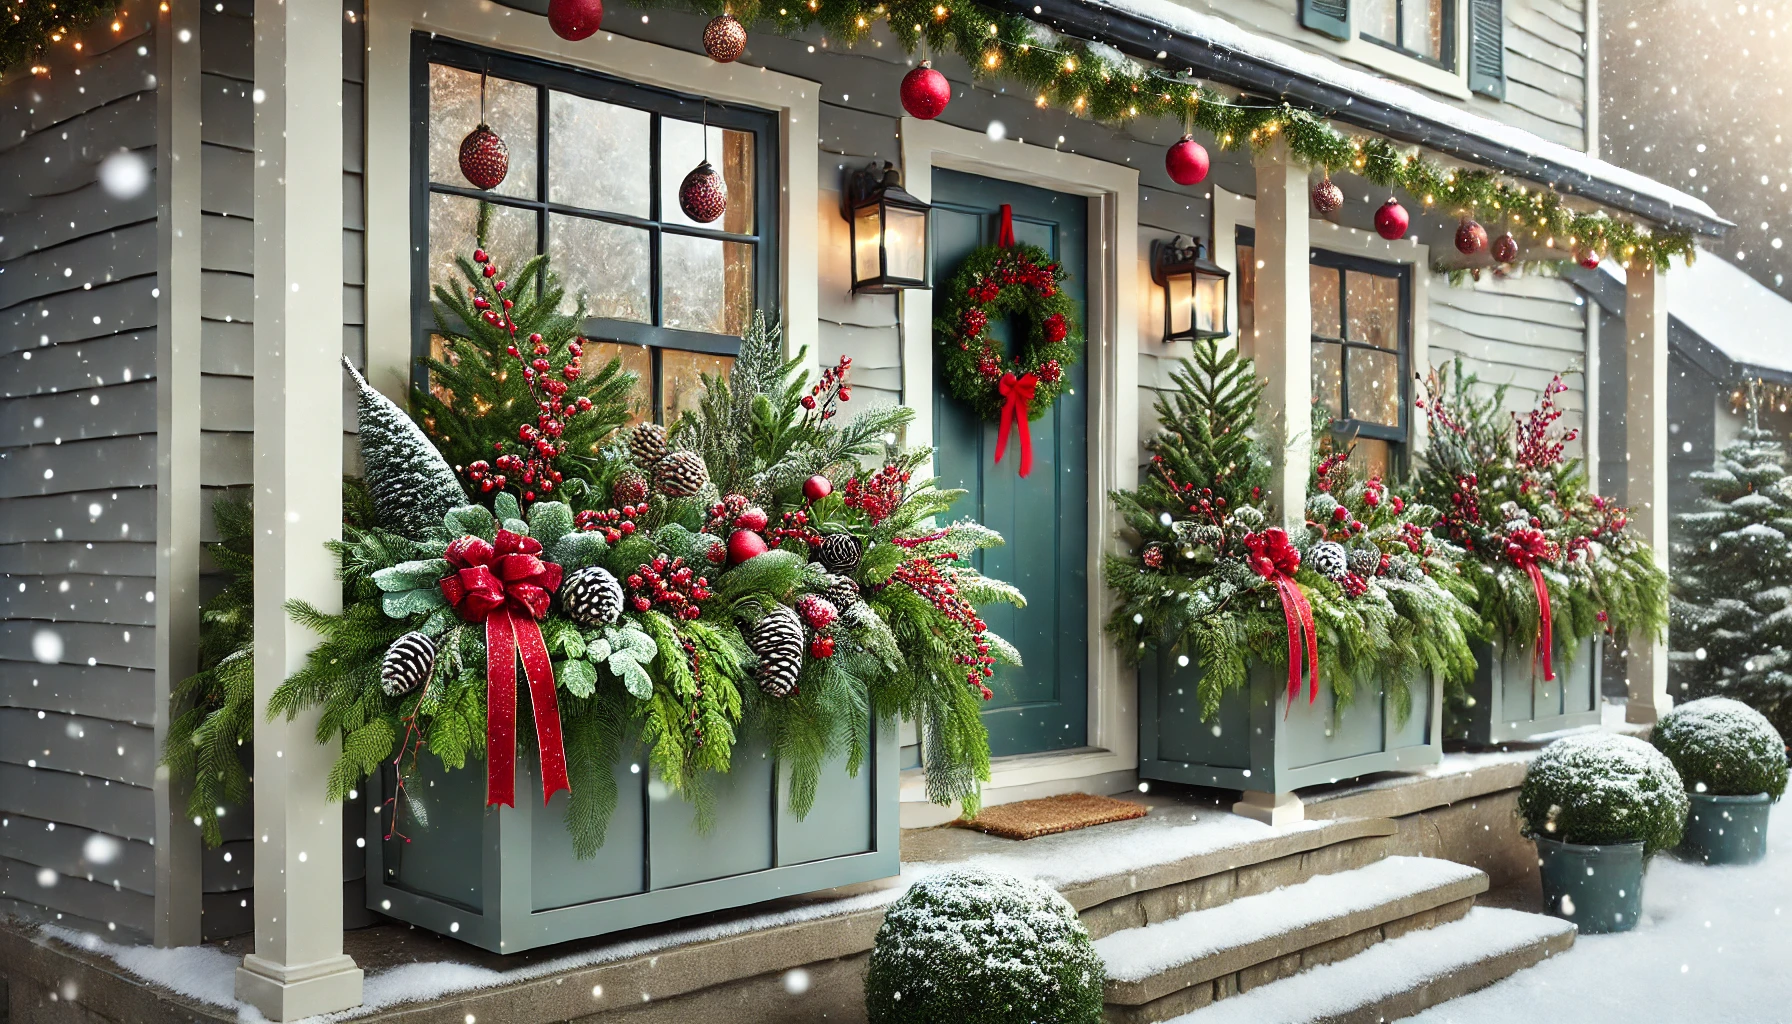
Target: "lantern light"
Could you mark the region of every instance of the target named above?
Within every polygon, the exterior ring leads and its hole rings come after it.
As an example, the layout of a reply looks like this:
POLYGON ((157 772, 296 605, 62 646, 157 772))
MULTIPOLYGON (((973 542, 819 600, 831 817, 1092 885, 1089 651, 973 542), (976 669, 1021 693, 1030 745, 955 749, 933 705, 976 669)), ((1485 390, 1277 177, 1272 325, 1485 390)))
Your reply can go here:
POLYGON ((852 289, 854 293, 890 294, 906 289, 931 287, 931 207, 902 188, 900 171, 887 161, 880 172, 873 164, 852 174, 846 192, 852 266, 852 289))
POLYGON ((1171 242, 1153 242, 1151 256, 1152 278, 1163 290, 1165 313, 1164 341, 1215 339, 1229 336, 1227 271, 1207 259, 1205 248, 1197 237, 1185 246, 1181 236, 1176 236, 1171 242))

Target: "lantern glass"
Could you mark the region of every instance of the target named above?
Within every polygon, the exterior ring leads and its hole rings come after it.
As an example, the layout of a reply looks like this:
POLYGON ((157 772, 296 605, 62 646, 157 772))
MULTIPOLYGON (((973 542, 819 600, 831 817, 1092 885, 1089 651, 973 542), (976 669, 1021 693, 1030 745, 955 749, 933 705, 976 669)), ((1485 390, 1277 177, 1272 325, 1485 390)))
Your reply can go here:
POLYGON ((1192 310, 1195 331, 1198 335, 1218 337, 1229 333, 1226 318, 1227 289, 1225 277, 1198 273, 1195 280, 1192 310))
POLYGON ((1192 326, 1194 310, 1194 280, 1192 272, 1186 271, 1165 273, 1163 284, 1166 291, 1169 337, 1188 337, 1192 326))
POLYGON ((929 238, 931 206, 902 189, 900 172, 886 162, 880 178, 874 166, 854 173, 846 184, 850 202, 846 212, 851 234, 852 286, 855 293, 891 294, 907 288, 929 288, 929 238))
POLYGON ((899 281, 920 282, 925 280, 927 252, 926 239, 928 211, 896 206, 886 206, 884 220, 885 277, 899 281))
POLYGON ((852 232, 854 271, 853 276, 855 283, 871 281, 882 276, 880 244, 882 236, 881 223, 881 203, 872 202, 862 205, 853 211, 852 232))
POLYGON ((1163 290, 1164 303, 1164 338, 1165 342, 1226 337, 1230 333, 1227 314, 1229 272, 1206 258, 1204 248, 1198 240, 1184 247, 1179 237, 1168 243, 1155 242, 1152 249, 1152 277, 1163 290))

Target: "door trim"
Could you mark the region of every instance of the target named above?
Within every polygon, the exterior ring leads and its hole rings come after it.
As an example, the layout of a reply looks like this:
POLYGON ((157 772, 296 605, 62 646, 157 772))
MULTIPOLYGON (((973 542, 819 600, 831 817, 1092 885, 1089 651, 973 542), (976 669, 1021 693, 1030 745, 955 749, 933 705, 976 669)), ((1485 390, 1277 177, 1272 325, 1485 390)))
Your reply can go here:
MULTIPOLYGON (((1093 787, 1105 791, 1136 777, 1138 740, 1136 670, 1125 665, 1102 631, 1110 603, 1101 570, 1104 556, 1118 547, 1115 515, 1106 498, 1108 491, 1135 487, 1138 473, 1138 175, 1136 169, 1108 162, 905 116, 900 123, 904 185, 917 198, 932 201, 932 170, 937 167, 1088 197, 1086 349, 1090 393, 1088 596, 1088 748, 994 759, 983 803, 994 804, 1093 787)), ((932 401, 936 385, 933 363, 933 291, 909 289, 900 296, 903 403, 916 412, 906 441, 931 445, 933 436, 932 401)), ((903 826, 936 825, 957 816, 956 809, 929 804, 918 769, 905 772, 901 790, 903 826)))

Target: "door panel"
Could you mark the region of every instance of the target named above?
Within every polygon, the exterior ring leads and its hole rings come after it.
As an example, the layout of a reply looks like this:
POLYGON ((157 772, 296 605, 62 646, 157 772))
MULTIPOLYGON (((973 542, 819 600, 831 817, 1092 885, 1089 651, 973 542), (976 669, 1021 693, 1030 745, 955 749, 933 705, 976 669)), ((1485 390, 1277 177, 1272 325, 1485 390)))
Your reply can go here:
MULTIPOLYGON (((1018 477, 1018 440, 1012 436, 1002 463, 993 463, 998 423, 985 421, 937 386, 934 403, 936 466, 941 485, 969 491, 950 514, 972 516, 1004 535, 1007 545, 978 554, 978 569, 1018 587, 1029 601, 1025 610, 996 605, 983 610, 991 629, 1014 644, 1023 657, 1024 667, 998 666, 984 714, 995 756, 1081 747, 1087 744, 1088 674, 1088 492, 1086 358, 1067 371, 1068 386, 1046 415, 1031 424, 1035 462, 1029 478, 1018 477)), ((1087 199, 949 170, 933 171, 936 288, 942 290, 974 247, 996 242, 1001 204, 1011 204, 1016 240, 1042 248, 1061 262, 1069 275, 1063 290, 1077 303, 1079 319, 1086 313, 1087 199)), ((1006 345, 1025 328, 992 322, 990 331, 1006 345)))

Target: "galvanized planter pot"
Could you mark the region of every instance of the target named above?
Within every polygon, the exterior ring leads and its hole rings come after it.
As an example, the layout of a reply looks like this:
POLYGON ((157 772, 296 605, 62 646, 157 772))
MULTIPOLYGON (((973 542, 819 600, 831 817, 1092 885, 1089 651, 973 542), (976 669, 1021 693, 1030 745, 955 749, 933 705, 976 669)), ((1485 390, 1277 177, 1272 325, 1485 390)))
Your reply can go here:
POLYGON ((1481 745, 1528 741, 1545 734, 1601 723, 1600 657, 1594 637, 1582 640, 1567 663, 1558 655, 1554 665, 1557 679, 1545 681, 1540 662, 1534 661, 1534 642, 1476 642, 1477 673, 1469 690, 1466 710, 1468 743, 1481 745))
POLYGON ((1772 801, 1767 793, 1739 796, 1722 796, 1689 792, 1690 808, 1678 853, 1684 857, 1713 865, 1752 864, 1763 860, 1767 851, 1767 833, 1772 801))
POLYGON ((787 774, 776 765, 763 742, 748 738, 735 747, 732 772, 713 781, 714 823, 708 831, 698 829, 693 805, 652 776, 642 750, 626 752, 616 766, 619 799, 603 846, 593 860, 578 860, 564 825, 565 793, 543 808, 530 754, 519 751, 516 808, 486 808, 484 763, 471 761, 462 770, 446 771, 426 751, 405 789, 425 801, 426 825, 407 812, 400 823, 407 838, 378 839, 389 830, 377 811, 396 783, 390 768, 381 774, 379 800, 369 800, 367 857, 368 907, 382 914, 498 952, 507 953, 894 875, 898 872, 898 742, 893 728, 876 730, 867 721, 868 755, 856 778, 847 775, 844 760, 825 769, 813 810, 800 822, 788 811, 787 774))
POLYGON ((1287 706, 1285 670, 1255 665, 1245 688, 1226 695, 1212 720, 1202 721, 1197 693, 1200 670, 1195 664, 1180 668, 1168 659, 1147 660, 1140 668, 1140 777, 1220 788, 1281 794, 1371 773, 1429 766, 1441 761, 1442 697, 1436 682, 1428 678, 1411 683, 1412 711, 1402 723, 1386 686, 1361 687, 1350 704, 1339 710, 1329 687, 1323 688, 1317 703, 1308 704, 1305 689, 1291 708, 1287 706))

